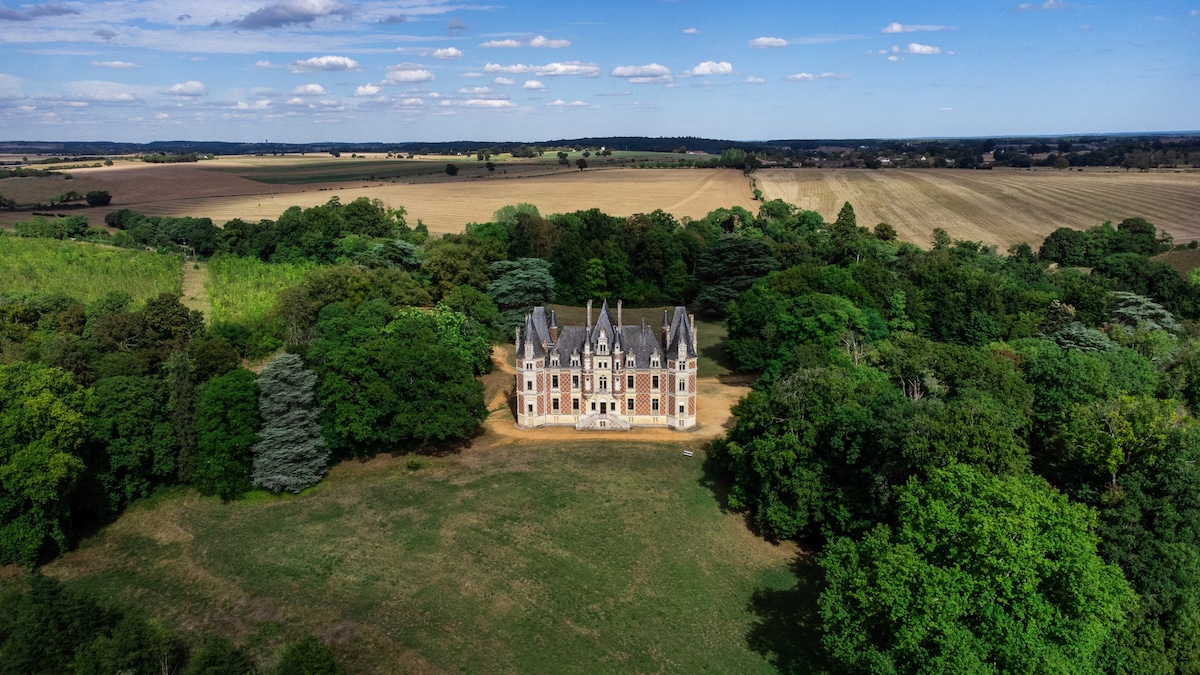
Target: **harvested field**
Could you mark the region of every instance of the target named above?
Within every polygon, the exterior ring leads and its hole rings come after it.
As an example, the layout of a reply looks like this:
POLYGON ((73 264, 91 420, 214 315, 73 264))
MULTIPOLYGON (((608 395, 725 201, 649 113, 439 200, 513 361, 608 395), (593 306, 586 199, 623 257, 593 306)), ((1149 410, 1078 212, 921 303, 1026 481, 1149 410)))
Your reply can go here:
POLYGON ((1200 173, 1135 173, 1103 171, 1028 171, 999 169, 990 171, 927 170, 797 170, 773 169, 756 172, 757 183, 767 199, 780 199, 821 213, 827 220, 833 220, 844 201, 854 206, 859 225, 870 227, 885 221, 894 226, 902 239, 928 246, 935 226, 945 228, 953 237, 998 245, 1003 252, 1011 244, 1024 241, 1036 245, 1058 227, 1086 229, 1109 220, 1117 222, 1129 217, 1142 216, 1183 243, 1200 236, 1200 173))
MULTIPOLYGON (((747 181, 739 172, 715 170, 591 169, 582 172, 542 164, 529 166, 530 174, 514 173, 483 177, 486 172, 473 164, 456 178, 427 176, 411 183, 380 181, 299 185, 257 183, 227 170, 243 160, 249 175, 255 172, 248 158, 186 164, 162 165, 131 164, 73 171, 73 181, 51 178, 9 179, 0 184, 0 193, 24 204, 72 189, 77 191, 108 190, 114 197, 109 207, 63 211, 87 215, 95 227, 106 213, 124 207, 150 215, 210 217, 218 224, 237 217, 247 220, 274 219, 289 206, 315 206, 337 195, 344 203, 360 197, 379 199, 391 207, 404 206, 413 225, 420 218, 433 233, 460 232, 468 222, 486 222, 500 206, 522 202, 535 203, 544 214, 595 208, 619 216, 662 209, 679 217, 700 218, 716 208, 738 205, 756 210, 747 181), (18 185, 11 181, 46 181, 18 185)), ((6 225, 29 218, 29 213, 0 213, 0 224, 6 225)))

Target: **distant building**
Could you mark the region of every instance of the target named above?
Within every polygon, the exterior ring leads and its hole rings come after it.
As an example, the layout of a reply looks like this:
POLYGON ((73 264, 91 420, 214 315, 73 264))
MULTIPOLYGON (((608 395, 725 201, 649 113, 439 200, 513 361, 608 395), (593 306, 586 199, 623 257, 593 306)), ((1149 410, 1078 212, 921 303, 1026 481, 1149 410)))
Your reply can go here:
POLYGON ((663 427, 682 430, 696 427, 697 349, 694 316, 687 315, 685 307, 675 307, 671 317, 664 311, 662 326, 655 330, 643 321, 637 325, 624 326, 620 301, 614 319, 606 301, 601 307, 597 321, 592 324, 592 301, 587 302, 587 325, 558 327, 555 313, 539 306, 526 316, 524 327, 516 330, 516 398, 518 427, 573 426, 578 429, 628 429, 632 427, 663 427))

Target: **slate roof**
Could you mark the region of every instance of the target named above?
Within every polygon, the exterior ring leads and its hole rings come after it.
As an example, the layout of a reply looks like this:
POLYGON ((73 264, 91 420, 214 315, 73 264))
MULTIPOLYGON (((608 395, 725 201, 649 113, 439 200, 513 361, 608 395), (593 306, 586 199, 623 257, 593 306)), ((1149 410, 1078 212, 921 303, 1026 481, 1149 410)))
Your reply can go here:
POLYGON ((644 324, 615 326, 606 300, 602 306, 596 323, 592 326, 565 326, 560 328, 557 341, 550 343, 550 327, 556 323, 552 313, 548 323, 545 307, 536 307, 527 318, 519 342, 520 358, 528 358, 525 341, 531 337, 533 359, 545 359, 552 350, 559 354, 560 362, 568 360, 571 354, 584 352, 587 345, 595 354, 600 336, 604 334, 611 355, 621 350, 623 357, 634 356, 636 369, 649 367, 651 356, 657 352, 664 361, 678 354, 679 342, 684 341, 688 358, 696 357, 693 331, 684 306, 676 307, 671 318, 664 312, 663 327, 667 329, 667 344, 665 348, 660 339, 661 332, 644 324))

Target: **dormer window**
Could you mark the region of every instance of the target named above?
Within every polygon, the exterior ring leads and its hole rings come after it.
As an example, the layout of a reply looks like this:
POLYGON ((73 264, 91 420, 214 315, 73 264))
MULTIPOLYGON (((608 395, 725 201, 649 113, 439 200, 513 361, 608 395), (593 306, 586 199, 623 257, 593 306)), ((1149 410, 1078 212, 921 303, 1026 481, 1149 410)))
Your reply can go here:
POLYGON ((571 361, 570 363, 571 367, 580 367, 580 359, 579 354, 575 353, 571 355, 571 361))
POLYGON ((608 353, 608 346, 604 336, 602 335, 599 340, 597 344, 597 354, 604 355, 608 353))
POLYGON ((625 364, 627 368, 636 368, 636 363, 634 355, 630 354, 626 359, 625 364))
POLYGON ((657 368, 661 367, 661 363, 659 355, 656 353, 651 356, 650 363, 650 367, 657 368))
POLYGON ((559 355, 556 353, 550 354, 550 367, 559 367, 560 363, 559 355))

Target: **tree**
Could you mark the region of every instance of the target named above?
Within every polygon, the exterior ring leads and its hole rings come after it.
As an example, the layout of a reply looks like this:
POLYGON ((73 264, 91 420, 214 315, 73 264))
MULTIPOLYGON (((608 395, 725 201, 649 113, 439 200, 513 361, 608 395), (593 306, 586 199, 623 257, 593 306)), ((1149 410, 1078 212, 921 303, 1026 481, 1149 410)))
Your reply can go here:
POLYGON ((828 584, 820 599, 826 647, 834 661, 847 669, 869 672, 1097 672, 1103 647, 1120 632, 1133 595, 1117 566, 1106 564, 1097 553, 1094 514, 1084 506, 1071 503, 1038 477, 988 477, 973 468, 960 465, 932 472, 927 483, 910 480, 898 494, 899 509, 895 527, 879 525, 860 541, 843 538, 833 543, 821 560, 828 584))
POLYGON ((319 482, 326 471, 330 454, 323 438, 319 419, 322 412, 316 403, 316 374, 304 368, 302 357, 295 354, 283 354, 272 360, 261 372, 257 380, 259 391, 259 407, 262 423, 257 442, 251 449, 253 456, 251 481, 255 486, 275 492, 286 491, 297 493, 319 482))
POLYGON ((166 383, 156 378, 128 376, 101 379, 95 386, 96 413, 89 419, 91 436, 106 447, 108 466, 102 469, 110 495, 111 509, 114 513, 134 500, 149 496, 154 487, 169 481, 175 475, 178 444, 168 413, 168 392, 166 383))
POLYGON ((255 672, 253 664, 244 651, 225 638, 218 636, 208 638, 200 649, 194 653, 182 675, 240 675, 255 672))
POLYGON ((276 675, 340 675, 346 671, 339 665, 333 651, 314 637, 308 636, 297 642, 292 644, 285 650, 275 671, 276 675))
POLYGON ((452 163, 448 163, 445 168, 445 173, 450 176, 455 176, 459 173, 459 169, 456 165, 452 163))
POLYGON ((93 407, 91 390, 83 390, 62 370, 30 361, 0 366, 0 564, 14 563, 32 565, 42 554, 66 550, 70 534, 70 496, 84 469, 84 463, 77 453, 86 437, 86 420, 93 407))
POLYGON ((258 390, 253 372, 240 368, 213 379, 200 391, 196 404, 195 413, 198 453, 193 483, 202 494, 219 496, 224 502, 234 499, 250 489, 251 447, 256 442, 261 420, 258 403, 258 390))
POLYGON ((580 158, 576 160, 576 165, 581 172, 586 169, 588 165, 586 159, 580 158))
POLYGON ((558 161, 560 165, 568 165, 568 158, 569 156, 567 152, 563 151, 559 151, 557 154, 558 161))
POLYGON ((93 207, 106 206, 111 202, 112 196, 108 191, 89 191, 85 196, 88 205, 93 207))
POLYGON ((489 265, 489 272, 494 280, 488 285, 487 292, 504 315, 506 323, 514 325, 514 321, 519 321, 522 314, 534 306, 545 305, 553 300, 555 280, 551 275, 549 262, 538 258, 520 258, 514 261, 498 261, 489 265))

